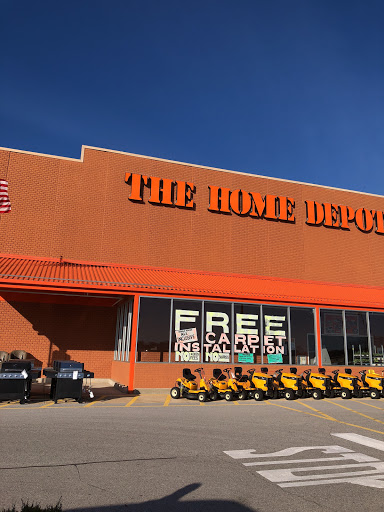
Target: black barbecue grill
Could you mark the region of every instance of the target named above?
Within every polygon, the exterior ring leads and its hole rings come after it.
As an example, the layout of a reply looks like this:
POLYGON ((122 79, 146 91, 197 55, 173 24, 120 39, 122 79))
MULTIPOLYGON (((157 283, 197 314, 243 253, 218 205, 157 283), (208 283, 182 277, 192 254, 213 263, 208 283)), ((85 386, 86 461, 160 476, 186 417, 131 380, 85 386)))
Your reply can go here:
POLYGON ((22 403, 29 399, 31 392, 31 387, 32 379, 36 379, 40 377, 42 369, 33 367, 33 362, 26 360, 10 360, 2 362, 0 370, 0 400, 18 400, 22 403))
POLYGON ((58 399, 65 398, 72 398, 78 401, 79 403, 82 402, 82 397, 83 379, 93 378, 95 373, 84 370, 84 364, 76 361, 54 361, 52 368, 45 368, 43 371, 44 376, 51 379, 51 384, 50 397, 56 404, 58 399))

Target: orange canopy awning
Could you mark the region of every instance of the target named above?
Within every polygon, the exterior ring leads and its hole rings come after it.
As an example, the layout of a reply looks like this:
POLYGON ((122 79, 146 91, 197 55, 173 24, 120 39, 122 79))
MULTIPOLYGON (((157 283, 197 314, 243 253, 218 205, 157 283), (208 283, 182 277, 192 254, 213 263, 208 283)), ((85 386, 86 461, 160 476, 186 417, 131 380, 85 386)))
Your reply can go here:
POLYGON ((115 295, 138 293, 146 293, 176 296, 206 297, 219 299, 248 300, 289 303, 337 306, 351 308, 363 308, 384 309, 384 287, 361 286, 246 275, 218 273, 115 264, 90 263, 48 258, 41 258, 21 256, 0 255, 0 294, 9 291, 33 290, 35 292, 70 292, 99 293, 115 295))

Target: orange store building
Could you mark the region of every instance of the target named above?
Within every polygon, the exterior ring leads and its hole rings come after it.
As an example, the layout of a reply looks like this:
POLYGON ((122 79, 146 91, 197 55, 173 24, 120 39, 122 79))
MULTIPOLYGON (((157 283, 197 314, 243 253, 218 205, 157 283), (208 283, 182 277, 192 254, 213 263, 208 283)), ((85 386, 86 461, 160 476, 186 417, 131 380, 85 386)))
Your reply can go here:
POLYGON ((209 376, 213 367, 243 366, 244 370, 262 363, 272 368, 288 365, 301 367, 384 366, 384 274, 382 264, 384 237, 384 197, 380 196, 158 159, 84 146, 80 160, 7 149, 0 149, 0 179, 8 181, 12 211, 0 216, 0 351, 25 350, 44 368, 57 359, 81 360, 99 378, 110 378, 131 388, 171 387, 184 366, 203 366, 209 376))

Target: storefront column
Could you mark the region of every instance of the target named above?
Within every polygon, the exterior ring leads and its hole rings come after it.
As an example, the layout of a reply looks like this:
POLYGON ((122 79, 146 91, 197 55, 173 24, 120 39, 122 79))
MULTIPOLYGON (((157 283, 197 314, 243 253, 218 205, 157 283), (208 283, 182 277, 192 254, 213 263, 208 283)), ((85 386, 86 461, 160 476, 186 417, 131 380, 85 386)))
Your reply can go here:
POLYGON ((133 391, 134 387, 134 379, 135 363, 137 340, 137 328, 138 324, 139 302, 139 295, 135 294, 133 301, 132 323, 131 334, 131 344, 130 349, 129 368, 128 391, 133 391))
POLYGON ((322 365, 322 356, 321 352, 322 348, 321 343, 321 333, 320 312, 320 307, 316 307, 315 309, 316 327, 317 347, 317 353, 318 359, 317 363, 320 368, 322 365))

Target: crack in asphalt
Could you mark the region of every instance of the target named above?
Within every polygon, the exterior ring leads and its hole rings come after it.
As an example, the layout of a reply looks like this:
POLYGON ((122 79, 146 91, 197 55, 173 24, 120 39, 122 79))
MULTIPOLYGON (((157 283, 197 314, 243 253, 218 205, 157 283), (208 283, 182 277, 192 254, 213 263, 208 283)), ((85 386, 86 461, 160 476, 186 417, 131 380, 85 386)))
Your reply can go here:
POLYGON ((87 485, 93 488, 104 491, 104 492, 108 492, 108 490, 97 486, 83 480, 81 476, 80 471, 77 464, 74 465, 74 466, 76 469, 78 475, 79 481, 83 484, 87 485))
POLYGON ((97 464, 120 463, 130 462, 145 461, 168 460, 173 460, 178 457, 158 457, 156 458, 144 458, 130 459, 112 460, 94 461, 73 463, 57 464, 36 465, 16 466, 4 467, 0 467, 0 470, 8 470, 25 469, 48 468, 60 467, 79 466, 93 465, 97 464))

